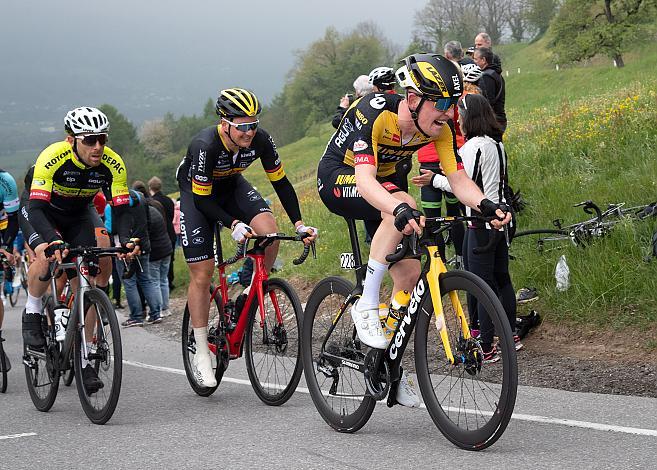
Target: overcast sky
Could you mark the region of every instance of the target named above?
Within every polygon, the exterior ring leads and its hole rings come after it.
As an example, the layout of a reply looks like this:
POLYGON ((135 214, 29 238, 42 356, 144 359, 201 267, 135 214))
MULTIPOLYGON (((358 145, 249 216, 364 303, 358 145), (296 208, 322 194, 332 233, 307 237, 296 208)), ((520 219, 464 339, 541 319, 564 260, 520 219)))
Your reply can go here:
POLYGON ((363 21, 374 21, 392 42, 404 49, 411 39, 414 13, 425 5, 427 0, 356 2, 352 0, 259 0, 241 1, 197 0, 115 0, 103 1, 37 0, 1 0, 0 13, 0 123, 20 117, 27 109, 30 117, 43 116, 44 123, 78 105, 111 103, 135 122, 159 115, 168 110, 177 115, 199 113, 208 97, 214 97, 220 88, 237 85, 251 88, 266 102, 281 90, 287 73, 294 63, 294 51, 304 49, 312 42, 322 37, 327 27, 332 25, 344 33, 363 21))

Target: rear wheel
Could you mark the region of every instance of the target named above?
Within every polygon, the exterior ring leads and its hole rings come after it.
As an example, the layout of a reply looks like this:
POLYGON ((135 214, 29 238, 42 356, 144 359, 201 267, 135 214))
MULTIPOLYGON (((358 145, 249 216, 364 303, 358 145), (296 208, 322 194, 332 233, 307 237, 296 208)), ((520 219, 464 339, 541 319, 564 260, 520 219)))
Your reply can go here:
POLYGON ((473 274, 462 271, 451 271, 440 276, 440 289, 446 329, 455 364, 450 363, 438 330, 431 297, 427 295, 420 310, 415 335, 415 353, 417 378, 424 402, 436 426, 451 442, 461 448, 469 450, 481 450, 493 444, 503 433, 512 415, 516 397, 518 377, 515 346, 511 329, 504 310, 497 297, 485 282, 473 274), (465 314, 466 322, 471 326, 471 319, 468 310, 468 297, 479 305, 478 314, 487 314, 492 321, 502 354, 497 363, 483 363, 483 353, 479 340, 475 338, 465 338, 461 326, 461 319, 450 299, 450 292, 457 296, 465 314))
POLYGON ((86 332, 79 328, 76 314, 74 321, 77 329, 74 344, 74 367, 77 391, 84 411, 88 418, 95 424, 104 424, 111 418, 117 405, 121 389, 122 375, 122 347, 119 324, 112 303, 105 293, 99 289, 94 288, 85 292, 84 296, 85 326, 86 332), (82 364, 82 342, 84 338, 87 344, 88 362, 87 368, 92 366, 104 386, 95 392, 89 391, 85 388, 83 378, 84 368, 82 364))
POLYGON ((342 432, 354 432, 366 425, 377 403, 368 391, 363 373, 342 364, 364 363, 369 348, 360 342, 357 336, 350 312, 351 305, 346 303, 354 288, 351 283, 339 277, 330 277, 323 280, 315 287, 308 300, 304 315, 302 349, 302 355, 306 381, 314 405, 326 423, 336 430, 342 432))
POLYGON ((7 364, 5 359, 5 355, 2 343, 4 339, 0 337, 0 393, 5 393, 7 386, 7 364))
MULTIPOLYGON (((206 387, 199 385, 195 377, 196 370, 193 363, 193 359, 196 353, 196 342, 191 321, 191 317, 188 306, 186 304, 182 322, 182 354, 184 367, 188 381, 194 392, 201 396, 206 397, 212 395, 220 383, 228 363, 228 354, 224 335, 221 334, 218 328, 222 306, 220 294, 217 292, 210 303, 208 341, 210 347, 216 350, 219 355, 212 354, 212 365, 217 383, 216 387, 206 387)), ((214 292, 214 288, 210 287, 210 296, 214 292)))
POLYGON ((60 377, 59 372, 55 364, 58 351, 59 345, 49 333, 47 325, 47 317, 52 325, 54 321, 53 302, 51 295, 46 300, 44 308, 47 316, 43 316, 42 319, 46 333, 46 345, 45 349, 39 350, 34 350, 24 345, 24 365, 28 391, 35 407, 40 411, 47 412, 53 405, 57 395, 60 377))
POLYGON ((301 345, 300 337, 303 311, 297 294, 286 281, 279 279, 270 279, 263 284, 264 302, 264 319, 260 313, 257 298, 252 301, 246 333, 246 359, 248 375, 256 394, 264 403, 274 406, 284 404, 293 394, 302 374, 301 345), (276 312, 280 312, 280 320, 276 312))

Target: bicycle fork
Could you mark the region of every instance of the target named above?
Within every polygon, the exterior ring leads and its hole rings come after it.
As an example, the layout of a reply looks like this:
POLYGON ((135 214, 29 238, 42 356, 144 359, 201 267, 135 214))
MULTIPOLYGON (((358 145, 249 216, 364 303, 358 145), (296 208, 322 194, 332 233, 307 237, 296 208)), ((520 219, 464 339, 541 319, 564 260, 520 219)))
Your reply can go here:
MULTIPOLYGON (((440 335, 447 358, 452 366, 456 362, 449 339, 442 302, 439 284, 439 279, 440 275, 447 272, 446 268, 439 254, 436 245, 427 247, 430 260, 430 268, 427 277, 435 318, 435 325, 440 335)), ((471 337, 469 326, 460 301, 457 292, 451 291, 449 295, 452 306, 455 310, 456 316, 459 322, 463 338, 467 340, 471 337)))

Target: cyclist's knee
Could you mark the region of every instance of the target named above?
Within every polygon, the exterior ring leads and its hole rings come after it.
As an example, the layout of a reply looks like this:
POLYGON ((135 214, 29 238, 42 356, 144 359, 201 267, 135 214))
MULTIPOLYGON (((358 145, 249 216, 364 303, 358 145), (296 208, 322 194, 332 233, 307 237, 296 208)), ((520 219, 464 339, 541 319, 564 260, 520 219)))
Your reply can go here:
POLYGON ((199 288, 206 288, 210 284, 214 268, 214 260, 207 260, 197 263, 189 264, 190 272, 190 285, 199 288))

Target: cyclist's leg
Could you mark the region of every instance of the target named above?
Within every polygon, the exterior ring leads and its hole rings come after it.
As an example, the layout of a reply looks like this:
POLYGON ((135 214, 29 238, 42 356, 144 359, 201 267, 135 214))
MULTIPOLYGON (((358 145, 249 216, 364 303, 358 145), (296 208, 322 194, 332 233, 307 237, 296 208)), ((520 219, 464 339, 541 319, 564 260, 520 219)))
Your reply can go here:
MULTIPOLYGON (((89 209, 89 214, 94 226, 95 244, 96 246, 106 248, 111 246, 111 240, 106 228, 102 220, 98 214, 94 206, 90 204, 89 209)), ((101 257, 99 260, 99 272, 95 278, 96 285, 107 293, 109 293, 107 288, 112 270, 112 257, 101 257)))
POLYGON ((180 219, 181 237, 183 251, 190 273, 188 292, 188 305, 196 346, 196 353, 193 360, 195 369, 199 373, 194 376, 199 385, 207 387, 216 387, 217 383, 212 368, 211 356, 207 341, 210 298, 209 289, 214 268, 214 255, 213 248, 214 230, 210 223, 205 217, 195 206, 191 192, 181 189, 180 219), (202 243, 193 243, 196 241, 202 241, 202 243))

